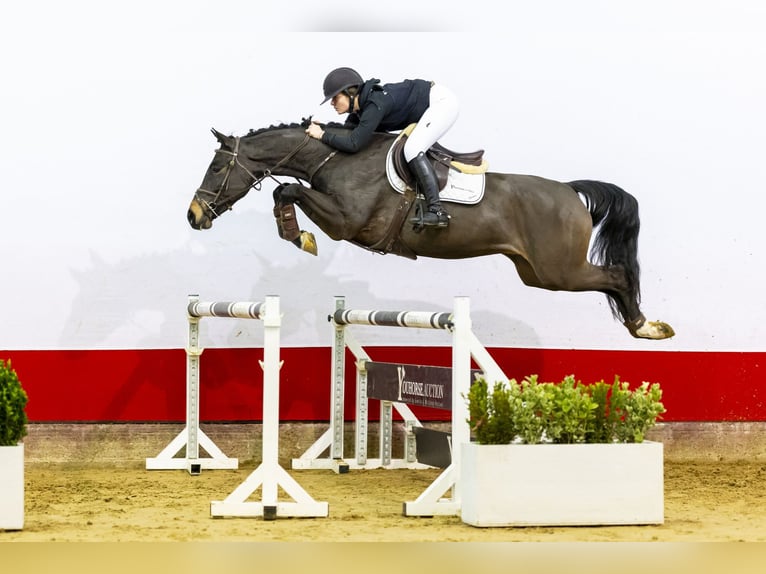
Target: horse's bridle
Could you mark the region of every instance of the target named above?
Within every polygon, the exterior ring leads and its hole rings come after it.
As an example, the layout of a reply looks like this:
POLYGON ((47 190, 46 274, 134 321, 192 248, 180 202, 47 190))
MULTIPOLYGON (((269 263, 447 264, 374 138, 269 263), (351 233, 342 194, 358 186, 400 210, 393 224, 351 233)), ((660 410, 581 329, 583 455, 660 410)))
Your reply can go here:
MULTIPOLYGON (((212 214, 212 219, 216 218, 224 211, 229 210, 234 203, 252 189, 259 190, 264 179, 271 178, 279 184, 279 180, 271 173, 282 166, 299 152, 311 139, 307 134, 301 143, 270 169, 266 170, 258 177, 246 167, 239 159, 239 149, 241 137, 236 137, 233 151, 220 148, 214 152, 232 156, 226 167, 226 172, 217 192, 199 187, 195 193, 194 198, 207 210, 212 214), (218 202, 222 194, 228 190, 231 175, 235 166, 241 168, 253 181, 234 197, 230 198, 221 206, 218 202), (209 201, 204 199, 200 194, 205 194, 213 198, 209 201)), ((320 167, 332 157, 333 153, 321 163, 320 167)), ((317 172, 318 168, 312 172, 312 176, 317 172)))

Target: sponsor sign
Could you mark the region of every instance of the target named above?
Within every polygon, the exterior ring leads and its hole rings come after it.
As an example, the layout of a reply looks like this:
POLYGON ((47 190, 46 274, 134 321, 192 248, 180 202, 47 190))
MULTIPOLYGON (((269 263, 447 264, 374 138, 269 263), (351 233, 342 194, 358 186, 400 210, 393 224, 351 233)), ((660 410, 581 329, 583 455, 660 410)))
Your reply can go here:
MULTIPOLYGON (((429 366, 375 362, 366 362, 367 376, 367 392, 368 398, 376 399, 447 410, 452 410, 452 369, 448 367, 429 366)), ((481 370, 472 370, 472 379, 476 374, 480 374, 481 370)))

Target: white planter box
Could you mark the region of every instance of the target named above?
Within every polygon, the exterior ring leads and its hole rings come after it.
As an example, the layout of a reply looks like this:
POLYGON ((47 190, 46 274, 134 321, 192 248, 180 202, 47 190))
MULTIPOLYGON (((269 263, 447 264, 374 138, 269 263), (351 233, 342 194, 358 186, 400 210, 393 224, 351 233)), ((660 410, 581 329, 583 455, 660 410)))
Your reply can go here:
POLYGON ((664 517, 663 444, 649 441, 637 444, 600 444, 480 445, 476 443, 463 444, 460 463, 461 516, 464 523, 482 527, 503 526, 663 524, 664 517))
POLYGON ((24 522, 24 448, 22 443, 16 446, 0 446, 0 530, 22 530, 24 522))

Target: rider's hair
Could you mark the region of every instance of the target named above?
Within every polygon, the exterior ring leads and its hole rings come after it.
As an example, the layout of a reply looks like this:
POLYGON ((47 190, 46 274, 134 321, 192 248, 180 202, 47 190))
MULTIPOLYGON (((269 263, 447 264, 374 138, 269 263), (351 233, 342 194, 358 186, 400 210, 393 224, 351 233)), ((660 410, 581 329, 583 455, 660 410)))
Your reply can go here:
POLYGON ((359 86, 351 86, 344 90, 344 92, 348 94, 349 96, 354 97, 358 94, 359 90, 359 86))

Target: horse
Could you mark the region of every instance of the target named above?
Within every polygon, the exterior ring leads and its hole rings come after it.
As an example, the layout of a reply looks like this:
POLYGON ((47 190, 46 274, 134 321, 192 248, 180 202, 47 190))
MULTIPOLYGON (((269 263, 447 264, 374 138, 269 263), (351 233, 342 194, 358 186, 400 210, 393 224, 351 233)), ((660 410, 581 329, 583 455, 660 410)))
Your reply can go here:
MULTIPOLYGON (((262 182, 269 178, 279 184, 273 193, 279 233, 306 251, 317 254, 314 235, 302 230, 297 238, 284 236, 282 210, 297 205, 330 239, 348 241, 360 247, 380 253, 390 253, 411 258, 462 259, 501 253, 512 261, 524 285, 554 291, 595 291, 605 293, 612 315, 625 326, 633 338, 666 339, 676 334, 668 323, 646 320, 640 308, 640 272, 637 250, 640 225, 637 199, 615 184, 592 180, 560 182, 538 176, 485 172, 484 197, 475 205, 449 204, 450 220, 447 228, 420 228, 404 222, 414 216, 417 201, 394 190, 387 177, 385 161, 397 135, 377 132, 368 146, 354 155, 336 151, 305 133, 306 122, 275 125, 235 137, 211 130, 220 144, 187 211, 187 220, 194 230, 206 229, 252 189, 260 190, 262 182), (296 183, 284 183, 278 177, 294 178, 296 183)), ((339 124, 327 124, 324 129, 345 129, 339 124)))

